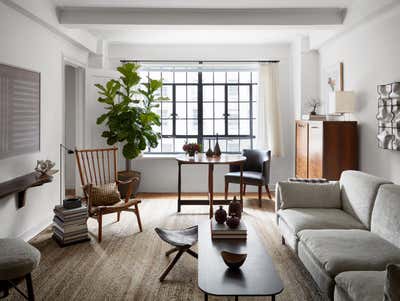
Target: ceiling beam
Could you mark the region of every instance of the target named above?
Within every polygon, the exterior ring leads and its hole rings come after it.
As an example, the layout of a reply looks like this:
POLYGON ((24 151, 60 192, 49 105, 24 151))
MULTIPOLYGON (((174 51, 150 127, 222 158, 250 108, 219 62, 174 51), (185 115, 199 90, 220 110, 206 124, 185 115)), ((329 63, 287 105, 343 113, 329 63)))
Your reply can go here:
POLYGON ((58 9, 59 20, 61 24, 68 25, 83 25, 94 24, 99 25, 103 24, 112 25, 282 25, 290 26, 309 25, 339 25, 343 24, 346 12, 346 9, 340 8, 279 8, 257 9, 205 9, 183 8, 110 8, 88 7, 64 7, 58 9))

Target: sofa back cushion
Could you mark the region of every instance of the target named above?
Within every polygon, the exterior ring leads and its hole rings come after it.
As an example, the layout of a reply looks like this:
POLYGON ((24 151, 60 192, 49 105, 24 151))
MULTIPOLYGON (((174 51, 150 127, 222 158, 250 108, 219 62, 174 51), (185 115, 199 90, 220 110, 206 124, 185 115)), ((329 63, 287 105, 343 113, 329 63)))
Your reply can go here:
POLYGON ((370 229, 371 218, 372 210, 379 187, 383 184, 391 184, 391 182, 381 178, 358 171, 347 170, 343 172, 340 179, 342 206, 343 210, 350 214, 362 222, 367 229, 370 229))
POLYGON ((332 182, 319 184, 309 183, 285 182, 279 182, 279 189, 281 200, 281 204, 280 209, 295 208, 335 208, 340 209, 341 205, 340 196, 340 187, 339 182, 332 182))
POLYGON ((378 192, 374 207, 372 213, 371 228, 371 232, 377 234, 388 241, 400 248, 400 185, 389 184, 381 186, 378 192))

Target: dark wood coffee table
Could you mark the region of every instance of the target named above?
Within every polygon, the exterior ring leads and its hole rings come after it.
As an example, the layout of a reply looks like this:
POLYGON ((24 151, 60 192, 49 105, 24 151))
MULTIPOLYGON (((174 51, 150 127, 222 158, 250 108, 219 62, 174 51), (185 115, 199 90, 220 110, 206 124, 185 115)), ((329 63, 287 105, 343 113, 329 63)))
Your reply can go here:
POLYGON ((246 224, 248 229, 247 240, 211 240, 210 220, 199 225, 198 240, 198 286, 204 292, 205 300, 208 300, 208 295, 221 296, 235 296, 235 301, 241 296, 270 296, 274 301, 276 295, 280 294, 283 290, 283 285, 278 273, 276 271, 271 258, 251 225, 246 224), (240 253, 247 253, 247 259, 240 269, 236 270, 228 269, 219 253, 223 250, 240 253))

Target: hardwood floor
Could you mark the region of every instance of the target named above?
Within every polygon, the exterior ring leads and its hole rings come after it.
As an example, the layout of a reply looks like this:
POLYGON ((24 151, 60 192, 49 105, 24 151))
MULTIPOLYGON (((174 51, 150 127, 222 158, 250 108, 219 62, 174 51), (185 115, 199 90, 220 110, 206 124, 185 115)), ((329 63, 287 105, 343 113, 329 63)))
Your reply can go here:
MULTIPOLYGON (((168 245, 160 240, 154 230, 155 227, 182 228, 196 224, 208 218, 208 206, 183 206, 180 214, 176 214, 176 195, 141 195, 143 201, 140 207, 144 231, 139 234, 135 214, 127 212, 122 213, 120 222, 116 223, 116 215, 106 216, 103 231, 103 241, 99 245, 93 235, 92 242, 61 248, 51 239, 51 228, 46 229, 30 242, 41 251, 42 257, 39 267, 33 272, 33 283, 37 300, 170 300, 203 300, 203 295, 197 286, 197 262, 192 256, 184 255, 162 284, 157 279, 168 262, 168 258, 163 254, 169 249, 168 245)), ((294 255, 286 246, 282 246, 275 222, 274 205, 273 201, 263 200, 263 209, 259 209, 256 193, 253 198, 250 194, 245 197, 245 209, 244 218, 255 227, 261 240, 272 257, 284 283, 285 289, 277 298, 278 301, 313 300, 323 300, 310 277, 294 255)), ((97 222, 91 218, 88 224, 90 233, 97 233, 97 222)), ((13 290, 8 300, 23 300, 13 290)), ((235 300, 227 297, 219 298, 210 296, 209 300, 235 300)), ((238 300, 269 300, 269 298, 243 298, 238 300)), ((20 288, 26 288, 21 283, 20 288)), ((192 196, 198 198, 198 194, 192 196)))

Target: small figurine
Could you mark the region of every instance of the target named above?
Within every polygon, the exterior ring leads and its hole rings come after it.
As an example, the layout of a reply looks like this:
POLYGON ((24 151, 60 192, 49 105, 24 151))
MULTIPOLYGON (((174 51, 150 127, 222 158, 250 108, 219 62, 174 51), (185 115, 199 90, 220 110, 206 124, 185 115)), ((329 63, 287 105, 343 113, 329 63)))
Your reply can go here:
POLYGON ((55 163, 50 160, 37 160, 37 164, 35 168, 35 171, 40 172, 42 175, 46 175, 48 171, 50 171, 55 165, 55 163))

